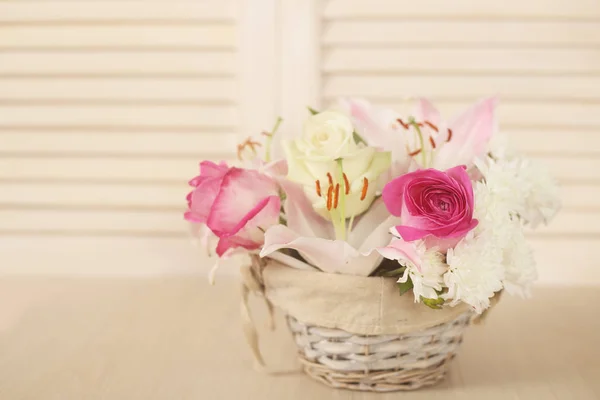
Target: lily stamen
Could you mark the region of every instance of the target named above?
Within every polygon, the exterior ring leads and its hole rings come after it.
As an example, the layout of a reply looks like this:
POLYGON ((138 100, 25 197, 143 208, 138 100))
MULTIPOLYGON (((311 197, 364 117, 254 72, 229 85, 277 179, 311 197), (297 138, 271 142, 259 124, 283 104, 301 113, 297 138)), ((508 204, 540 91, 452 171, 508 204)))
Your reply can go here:
POLYGON ((360 200, 363 201, 366 197, 368 190, 369 181, 368 180, 365 176, 363 179, 363 185, 360 200))
POLYGON ((429 140, 432 147, 434 150, 436 147, 436 145, 434 139, 430 136, 429 135, 429 140))
POLYGON ((322 196, 320 182, 321 181, 317 180, 315 182, 316 188, 316 192, 319 197, 321 197, 322 196))
POLYGON ((422 149, 420 148, 414 151, 409 153, 409 156, 413 157, 414 156, 419 155, 417 154, 421 153, 422 149))
POLYGON ((331 173, 330 174, 328 171, 327 176, 329 183, 330 186, 333 185, 333 179, 331 173))
POLYGON ((345 194, 348 195, 350 191, 350 185, 347 177, 345 173, 343 173, 343 176, 345 188, 345 194))
POLYGON ((338 204, 340 191, 340 187, 339 183, 335 185, 334 201, 333 208, 336 209, 338 208, 338 204))
POLYGON ((449 142, 452 138, 453 133, 451 129, 448 129, 448 135, 447 142, 449 142))
POLYGON ((409 129, 409 125, 403 122, 402 119, 398 118, 397 120, 401 125, 404 129, 409 129))
POLYGON ((327 207, 328 211, 331 211, 333 203, 333 189, 334 189, 333 185, 330 185, 328 189, 327 198, 327 207))
POLYGON ((436 132, 439 132, 439 130, 437 126, 432 123, 428 121, 425 121, 423 122, 433 130, 436 132))
POLYGON ((251 137, 248 137, 245 141, 240 144, 237 145, 237 156, 238 160, 242 161, 243 160, 242 153, 245 149, 248 146, 255 155, 257 152, 255 147, 262 147, 261 143, 254 141, 253 142, 251 137))

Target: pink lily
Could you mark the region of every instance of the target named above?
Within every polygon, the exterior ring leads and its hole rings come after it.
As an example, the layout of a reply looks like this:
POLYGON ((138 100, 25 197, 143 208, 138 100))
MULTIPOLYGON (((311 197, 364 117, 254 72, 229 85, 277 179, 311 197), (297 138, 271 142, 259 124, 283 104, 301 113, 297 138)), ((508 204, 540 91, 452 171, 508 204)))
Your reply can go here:
POLYGON ((496 97, 480 100, 458 116, 446 123, 441 118, 439 111, 426 99, 420 99, 417 108, 417 121, 421 122, 430 128, 432 124, 438 131, 433 139, 435 143, 435 149, 433 149, 433 159, 430 167, 440 170, 445 170, 460 165, 472 166, 476 159, 485 155, 491 138, 497 128, 497 124, 494 113, 497 102, 496 97))

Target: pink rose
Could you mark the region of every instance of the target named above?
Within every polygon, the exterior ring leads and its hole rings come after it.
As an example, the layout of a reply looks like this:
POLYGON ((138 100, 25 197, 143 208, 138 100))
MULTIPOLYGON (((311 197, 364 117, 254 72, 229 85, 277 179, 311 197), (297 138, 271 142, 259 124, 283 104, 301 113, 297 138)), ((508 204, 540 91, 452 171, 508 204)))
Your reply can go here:
MULTIPOLYGON (((399 177, 389 182, 383 189, 383 200, 389 212, 393 215, 400 217, 402 225, 397 226, 396 230, 405 241, 412 241, 432 236, 439 239, 449 239, 456 243, 477 225, 478 221, 473 218, 474 198, 472 184, 464 166, 457 166, 444 172, 433 169, 418 170, 399 177)), ((448 240, 443 243, 448 247, 448 240)))
POLYGON ((280 212, 280 200, 278 187, 274 180, 254 170, 229 167, 223 162, 218 165, 209 161, 205 161, 200 164, 200 175, 194 178, 188 183, 195 188, 187 195, 188 205, 188 210, 183 217, 190 222, 205 224, 219 239, 216 251, 220 257, 228 250, 239 247, 250 250, 260 248, 264 242, 264 233, 269 227, 278 223, 280 212))

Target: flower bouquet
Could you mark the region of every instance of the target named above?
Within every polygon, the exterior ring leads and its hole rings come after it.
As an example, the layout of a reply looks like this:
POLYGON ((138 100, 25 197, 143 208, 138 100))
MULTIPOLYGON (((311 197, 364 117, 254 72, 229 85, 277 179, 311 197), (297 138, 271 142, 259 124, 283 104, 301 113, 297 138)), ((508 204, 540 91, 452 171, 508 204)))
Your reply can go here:
MULTIPOLYGON (((536 274, 533 256, 524 236, 524 227, 548 222, 559 208, 556 184, 542 169, 509 148, 504 138, 496 133, 495 98, 480 101, 447 123, 428 100, 419 100, 412 116, 404 116, 387 109, 379 109, 359 99, 342 99, 328 111, 309 110, 304 127, 290 127, 287 135, 278 132, 281 120, 261 140, 250 138, 238 147, 239 167, 205 161, 200 164, 200 175, 192 179, 185 218, 196 226, 205 244, 223 259, 242 252, 250 255, 251 265, 242 269, 245 284, 244 301, 250 291, 263 295, 269 304, 284 310, 299 350, 299 358, 307 374, 334 387, 378 391, 413 389, 434 383, 443 377, 447 362, 454 356, 468 324, 495 303, 502 291, 527 297, 536 274), (279 148, 273 148, 275 134, 279 136, 279 148), (271 157, 281 149, 282 158, 271 157)), ((261 361, 255 333, 250 327, 246 330, 256 355, 261 361)), ((244 318, 250 322, 248 310, 244 307, 244 318)))

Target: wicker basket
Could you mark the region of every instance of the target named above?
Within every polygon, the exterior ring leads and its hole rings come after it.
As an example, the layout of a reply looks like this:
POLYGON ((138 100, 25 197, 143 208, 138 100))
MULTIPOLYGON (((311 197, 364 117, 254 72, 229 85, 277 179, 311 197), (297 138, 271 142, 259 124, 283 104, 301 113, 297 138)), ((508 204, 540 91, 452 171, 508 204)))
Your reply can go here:
POLYGON ((380 392, 417 389, 421 387, 434 384, 444 377, 448 362, 453 358, 462 340, 462 336, 471 319, 471 313, 464 313, 452 321, 408 334, 369 336, 356 335, 342 330, 330 329, 303 324, 291 316, 287 316, 288 324, 299 350, 299 357, 305 372, 313 378, 331 387, 355 390, 380 392))

